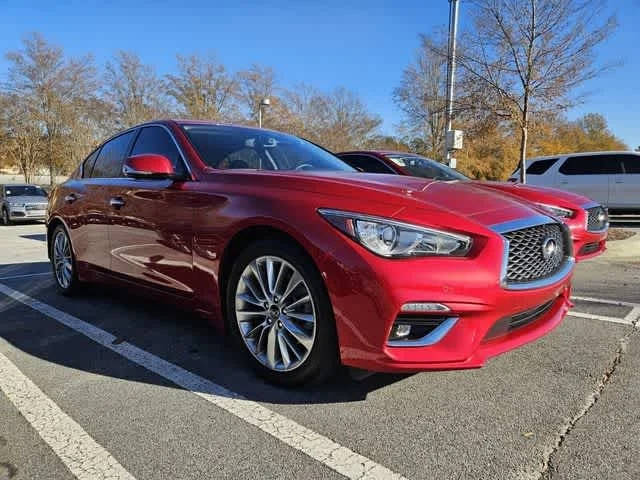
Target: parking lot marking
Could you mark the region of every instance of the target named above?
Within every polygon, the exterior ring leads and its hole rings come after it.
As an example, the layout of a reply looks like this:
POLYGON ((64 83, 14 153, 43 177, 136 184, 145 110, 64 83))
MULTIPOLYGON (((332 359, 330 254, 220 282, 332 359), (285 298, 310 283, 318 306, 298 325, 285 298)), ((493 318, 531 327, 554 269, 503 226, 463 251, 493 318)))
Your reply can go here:
POLYGON ((0 388, 23 416, 49 446, 76 478, 80 480, 110 479, 119 480, 135 480, 133 476, 119 464, 115 458, 84 431, 81 426, 65 413, 11 362, 5 355, 0 352, 0 388))
POLYGON ((53 273, 50 271, 48 272, 35 273, 27 274, 14 275, 10 276, 0 277, 0 281, 4 280, 8 280, 12 279, 29 277, 36 276, 50 275, 53 273))
POLYGON ((637 327, 639 327, 640 317, 640 307, 635 307, 625 316, 625 320, 627 320, 631 322, 637 327))
POLYGON ((602 299, 590 297, 572 296, 571 298, 575 300, 590 302, 595 303, 607 304, 621 306, 636 307, 640 307, 639 303, 628 302, 608 299, 602 299))
POLYGON ((609 322, 629 325, 633 325, 634 323, 632 320, 625 318, 612 317, 600 315, 591 314, 587 313, 570 311, 568 314, 570 316, 581 318, 597 320, 609 322))
POLYGON ((352 479, 372 480, 377 479, 405 479, 402 476, 371 460, 296 422, 236 393, 137 347, 127 342, 114 344, 116 337, 110 333, 84 321, 0 283, 0 292, 82 334, 99 344, 170 381, 265 432, 346 477, 352 479))

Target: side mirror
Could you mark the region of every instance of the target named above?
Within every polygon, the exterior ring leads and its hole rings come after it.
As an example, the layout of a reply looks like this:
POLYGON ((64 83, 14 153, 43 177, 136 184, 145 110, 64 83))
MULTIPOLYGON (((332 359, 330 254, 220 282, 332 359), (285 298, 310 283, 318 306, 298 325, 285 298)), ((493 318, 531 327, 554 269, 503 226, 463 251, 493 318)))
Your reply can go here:
POLYGON ((170 179, 175 178, 175 172, 169 159, 163 155, 155 154, 140 154, 129 157, 125 161, 122 170, 124 175, 131 178, 150 179, 170 179))

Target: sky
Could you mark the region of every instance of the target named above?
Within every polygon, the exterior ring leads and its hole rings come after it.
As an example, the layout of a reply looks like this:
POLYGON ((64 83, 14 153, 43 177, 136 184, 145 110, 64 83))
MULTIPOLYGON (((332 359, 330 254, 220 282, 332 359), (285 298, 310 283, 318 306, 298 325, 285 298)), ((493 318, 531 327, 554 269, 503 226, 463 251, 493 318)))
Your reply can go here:
MULTIPOLYGON (((103 65, 118 49, 135 51, 145 63, 152 64, 161 75, 175 71, 175 54, 212 53, 231 70, 240 70, 256 63, 273 67, 284 87, 304 82, 327 91, 342 85, 357 93, 369 108, 383 118, 382 133, 393 134, 402 116, 392 99, 393 89, 398 85, 403 70, 414 57, 419 46, 419 34, 447 30, 448 0, 314 0, 215 1, 113 0, 92 1, 58 0, 54 1, 0 0, 0 52, 19 49, 25 34, 36 31, 42 33, 48 41, 63 47, 66 53, 74 56, 92 53, 98 65, 103 65)), ((616 61, 623 65, 584 85, 583 90, 590 93, 582 104, 567 114, 572 119, 589 112, 599 112, 605 116, 613 132, 633 148, 640 146, 640 54, 640 0, 609 0, 609 10, 617 14, 619 27, 613 36, 598 48, 598 59, 603 62, 616 61)), ((465 1, 461 0, 460 24, 467 22, 465 1)), ((3 57, 0 61, 0 82, 6 73, 6 62, 3 57)))

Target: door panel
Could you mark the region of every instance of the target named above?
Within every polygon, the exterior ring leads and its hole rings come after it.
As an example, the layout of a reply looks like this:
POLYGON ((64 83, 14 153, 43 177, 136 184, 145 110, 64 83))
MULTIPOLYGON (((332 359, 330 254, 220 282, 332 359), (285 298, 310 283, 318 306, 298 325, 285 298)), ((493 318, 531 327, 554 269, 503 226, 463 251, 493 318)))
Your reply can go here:
POLYGON ((77 260, 82 264, 103 269, 110 269, 108 230, 110 221, 110 212, 108 208, 108 201, 110 190, 110 186, 106 184, 104 179, 84 179, 70 182, 61 194, 64 195, 64 206, 61 212, 68 225, 77 260))
POLYGON ((175 184, 169 180, 137 180, 124 178, 117 181, 118 187, 114 192, 112 199, 117 200, 122 206, 113 206, 109 233, 111 265, 113 273, 159 288, 190 296, 193 292, 192 247, 192 209, 182 194, 189 195, 180 190, 180 184, 175 184))
POLYGON ((607 205, 609 198, 609 193, 610 175, 564 175, 558 172, 557 177, 557 187, 563 190, 567 190, 573 192, 583 195, 602 204, 607 205))
POLYGON ((623 167, 623 172, 613 176, 609 206, 615 208, 640 209, 640 155, 627 154, 622 157, 623 167))

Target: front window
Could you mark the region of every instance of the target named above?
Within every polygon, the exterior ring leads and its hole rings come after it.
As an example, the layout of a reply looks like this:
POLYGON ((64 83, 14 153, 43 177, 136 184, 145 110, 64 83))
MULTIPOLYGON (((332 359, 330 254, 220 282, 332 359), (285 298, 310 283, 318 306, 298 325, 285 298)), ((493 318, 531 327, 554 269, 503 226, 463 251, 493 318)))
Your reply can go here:
POLYGON ((5 186, 5 193, 7 197, 28 196, 32 196, 47 197, 45 190, 38 186, 26 185, 18 185, 14 186, 5 186))
POLYGON ((452 180, 469 180, 469 178, 453 169, 436 161, 415 155, 408 155, 394 154, 392 155, 387 155, 388 158, 408 173, 413 176, 447 181, 452 180))
POLYGON ((329 152, 309 142, 291 135, 249 128, 212 125, 187 125, 182 127, 205 164, 212 168, 223 169, 289 170, 308 171, 356 171, 329 152))

